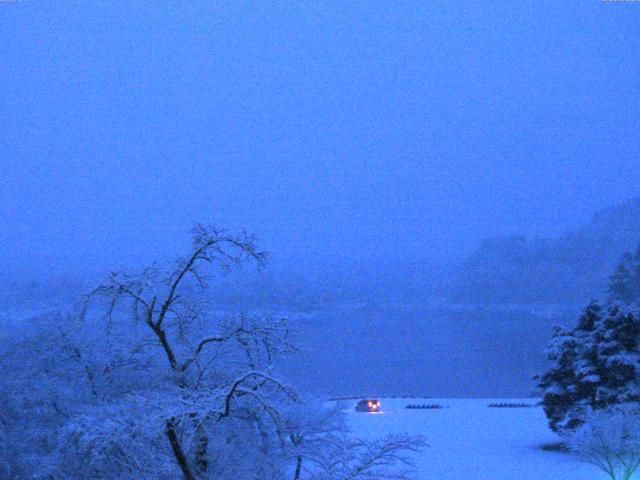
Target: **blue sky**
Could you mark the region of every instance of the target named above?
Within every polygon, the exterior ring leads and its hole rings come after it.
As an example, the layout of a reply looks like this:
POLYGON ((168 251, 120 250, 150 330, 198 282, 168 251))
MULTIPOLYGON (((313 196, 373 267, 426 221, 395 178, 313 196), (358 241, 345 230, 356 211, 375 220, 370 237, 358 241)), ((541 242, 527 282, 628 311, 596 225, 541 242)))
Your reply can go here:
POLYGON ((555 235, 584 224, 596 210, 640 194, 640 4, 607 2, 581 1, 384 2, 133 2, 79 2, 29 1, 0 3, 0 259, 6 272, 84 271, 172 254, 185 244, 185 232, 195 221, 254 230, 278 263, 307 258, 320 263, 339 257, 367 261, 378 258, 460 260, 484 237, 519 232, 535 235, 555 235))

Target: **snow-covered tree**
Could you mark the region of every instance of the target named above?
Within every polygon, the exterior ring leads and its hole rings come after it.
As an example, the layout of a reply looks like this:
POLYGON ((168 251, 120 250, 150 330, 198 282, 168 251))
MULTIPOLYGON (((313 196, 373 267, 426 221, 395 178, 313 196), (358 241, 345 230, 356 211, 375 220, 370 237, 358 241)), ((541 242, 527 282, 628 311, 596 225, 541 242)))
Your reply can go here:
POLYGON ((592 302, 584 311, 576 328, 572 330, 556 329, 547 353, 548 359, 552 361, 552 366, 540 379, 539 385, 543 390, 543 405, 552 429, 558 431, 573 429, 580 425, 588 412, 606 407, 640 401, 640 311, 635 307, 612 305, 604 307, 592 302))
POLYGON ((571 331, 556 326, 549 348, 546 353, 548 358, 552 363, 550 369, 540 378, 539 386, 543 391, 543 406, 551 427, 555 431, 576 427, 580 422, 580 411, 585 406, 593 406, 595 402, 595 383, 601 379, 597 376, 597 370, 589 360, 587 349, 596 322, 600 317, 602 308, 598 304, 591 303, 585 310, 579 319, 578 326, 571 331))
POLYGON ((632 411, 621 409, 608 409, 592 412, 586 416, 582 425, 565 436, 568 447, 579 459, 595 466, 607 474, 611 480, 629 480, 640 465, 640 416, 638 411, 632 411))
POLYGON ((625 254, 610 281, 610 299, 604 306, 594 301, 588 305, 579 318, 578 325, 573 329, 556 328, 546 355, 552 364, 548 371, 540 377, 539 387, 543 390, 543 405, 551 427, 554 431, 564 431, 574 429, 580 425, 589 411, 640 400, 640 303, 640 247, 634 255, 625 254))
POLYGON ((287 320, 269 315, 219 313, 212 309, 206 291, 209 277, 218 269, 224 272, 249 260, 263 266, 267 256, 257 248, 253 237, 244 233, 236 235, 210 227, 199 226, 194 229, 191 250, 168 269, 154 264, 138 273, 113 272, 89 294, 81 315, 50 315, 34 320, 34 333, 16 345, 0 345, 0 371, 4 372, 0 388, 0 474, 3 478, 66 479, 174 479, 331 480, 382 478, 407 478, 408 453, 421 445, 422 440, 404 436, 364 442, 348 435, 345 419, 328 409, 300 399, 293 388, 275 374, 274 362, 295 351, 287 320))
POLYGON ((640 302, 640 244, 634 254, 627 253, 623 256, 618 265, 614 274, 610 276, 609 289, 610 299, 616 302, 620 302, 628 304, 636 302, 640 302))

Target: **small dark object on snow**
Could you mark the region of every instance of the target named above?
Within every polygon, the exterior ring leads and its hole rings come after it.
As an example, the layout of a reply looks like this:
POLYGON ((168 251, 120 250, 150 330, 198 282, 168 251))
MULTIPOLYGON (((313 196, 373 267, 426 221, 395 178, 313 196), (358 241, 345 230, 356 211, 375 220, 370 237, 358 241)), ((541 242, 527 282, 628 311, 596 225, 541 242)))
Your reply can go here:
POLYGON ((528 408, 537 406, 535 404, 523 403, 492 403, 488 405, 488 407, 493 408, 528 408))
POLYGON ((567 445, 562 442, 551 442, 549 443, 545 443, 540 445, 539 448, 545 451, 556 452, 562 452, 566 453, 570 451, 569 447, 567 447, 567 445))
POLYGON ((410 404, 405 407, 407 409, 439 409, 446 408, 442 405, 438 404, 424 404, 420 405, 414 404, 410 404))

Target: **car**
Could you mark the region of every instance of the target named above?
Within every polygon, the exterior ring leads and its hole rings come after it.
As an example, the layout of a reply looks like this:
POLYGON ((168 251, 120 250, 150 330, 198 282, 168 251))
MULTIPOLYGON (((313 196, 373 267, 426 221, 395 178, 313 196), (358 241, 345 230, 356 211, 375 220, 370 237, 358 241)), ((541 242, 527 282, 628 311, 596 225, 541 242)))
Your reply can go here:
POLYGON ((380 412, 380 401, 375 399, 361 399, 357 404, 355 408, 357 412, 362 412, 375 413, 380 412))

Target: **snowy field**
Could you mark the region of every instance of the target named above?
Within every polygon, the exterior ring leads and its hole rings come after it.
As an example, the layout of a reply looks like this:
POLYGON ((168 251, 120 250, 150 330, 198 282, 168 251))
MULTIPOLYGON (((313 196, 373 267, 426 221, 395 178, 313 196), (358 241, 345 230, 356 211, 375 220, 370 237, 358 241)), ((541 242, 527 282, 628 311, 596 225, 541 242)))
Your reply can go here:
POLYGON ((357 413, 354 409, 355 401, 341 401, 340 406, 346 408, 353 433, 372 439, 386 434, 404 432, 423 435, 431 446, 418 453, 415 458, 418 468, 418 480, 602 480, 606 476, 592 466, 580 464, 568 454, 543 450, 539 446, 558 441, 558 437, 549 430, 542 408, 488 408, 489 403, 511 402, 532 404, 534 399, 390 399, 381 398, 382 414, 357 413), (423 410, 405 409, 406 404, 435 404, 450 407, 445 409, 423 410))

